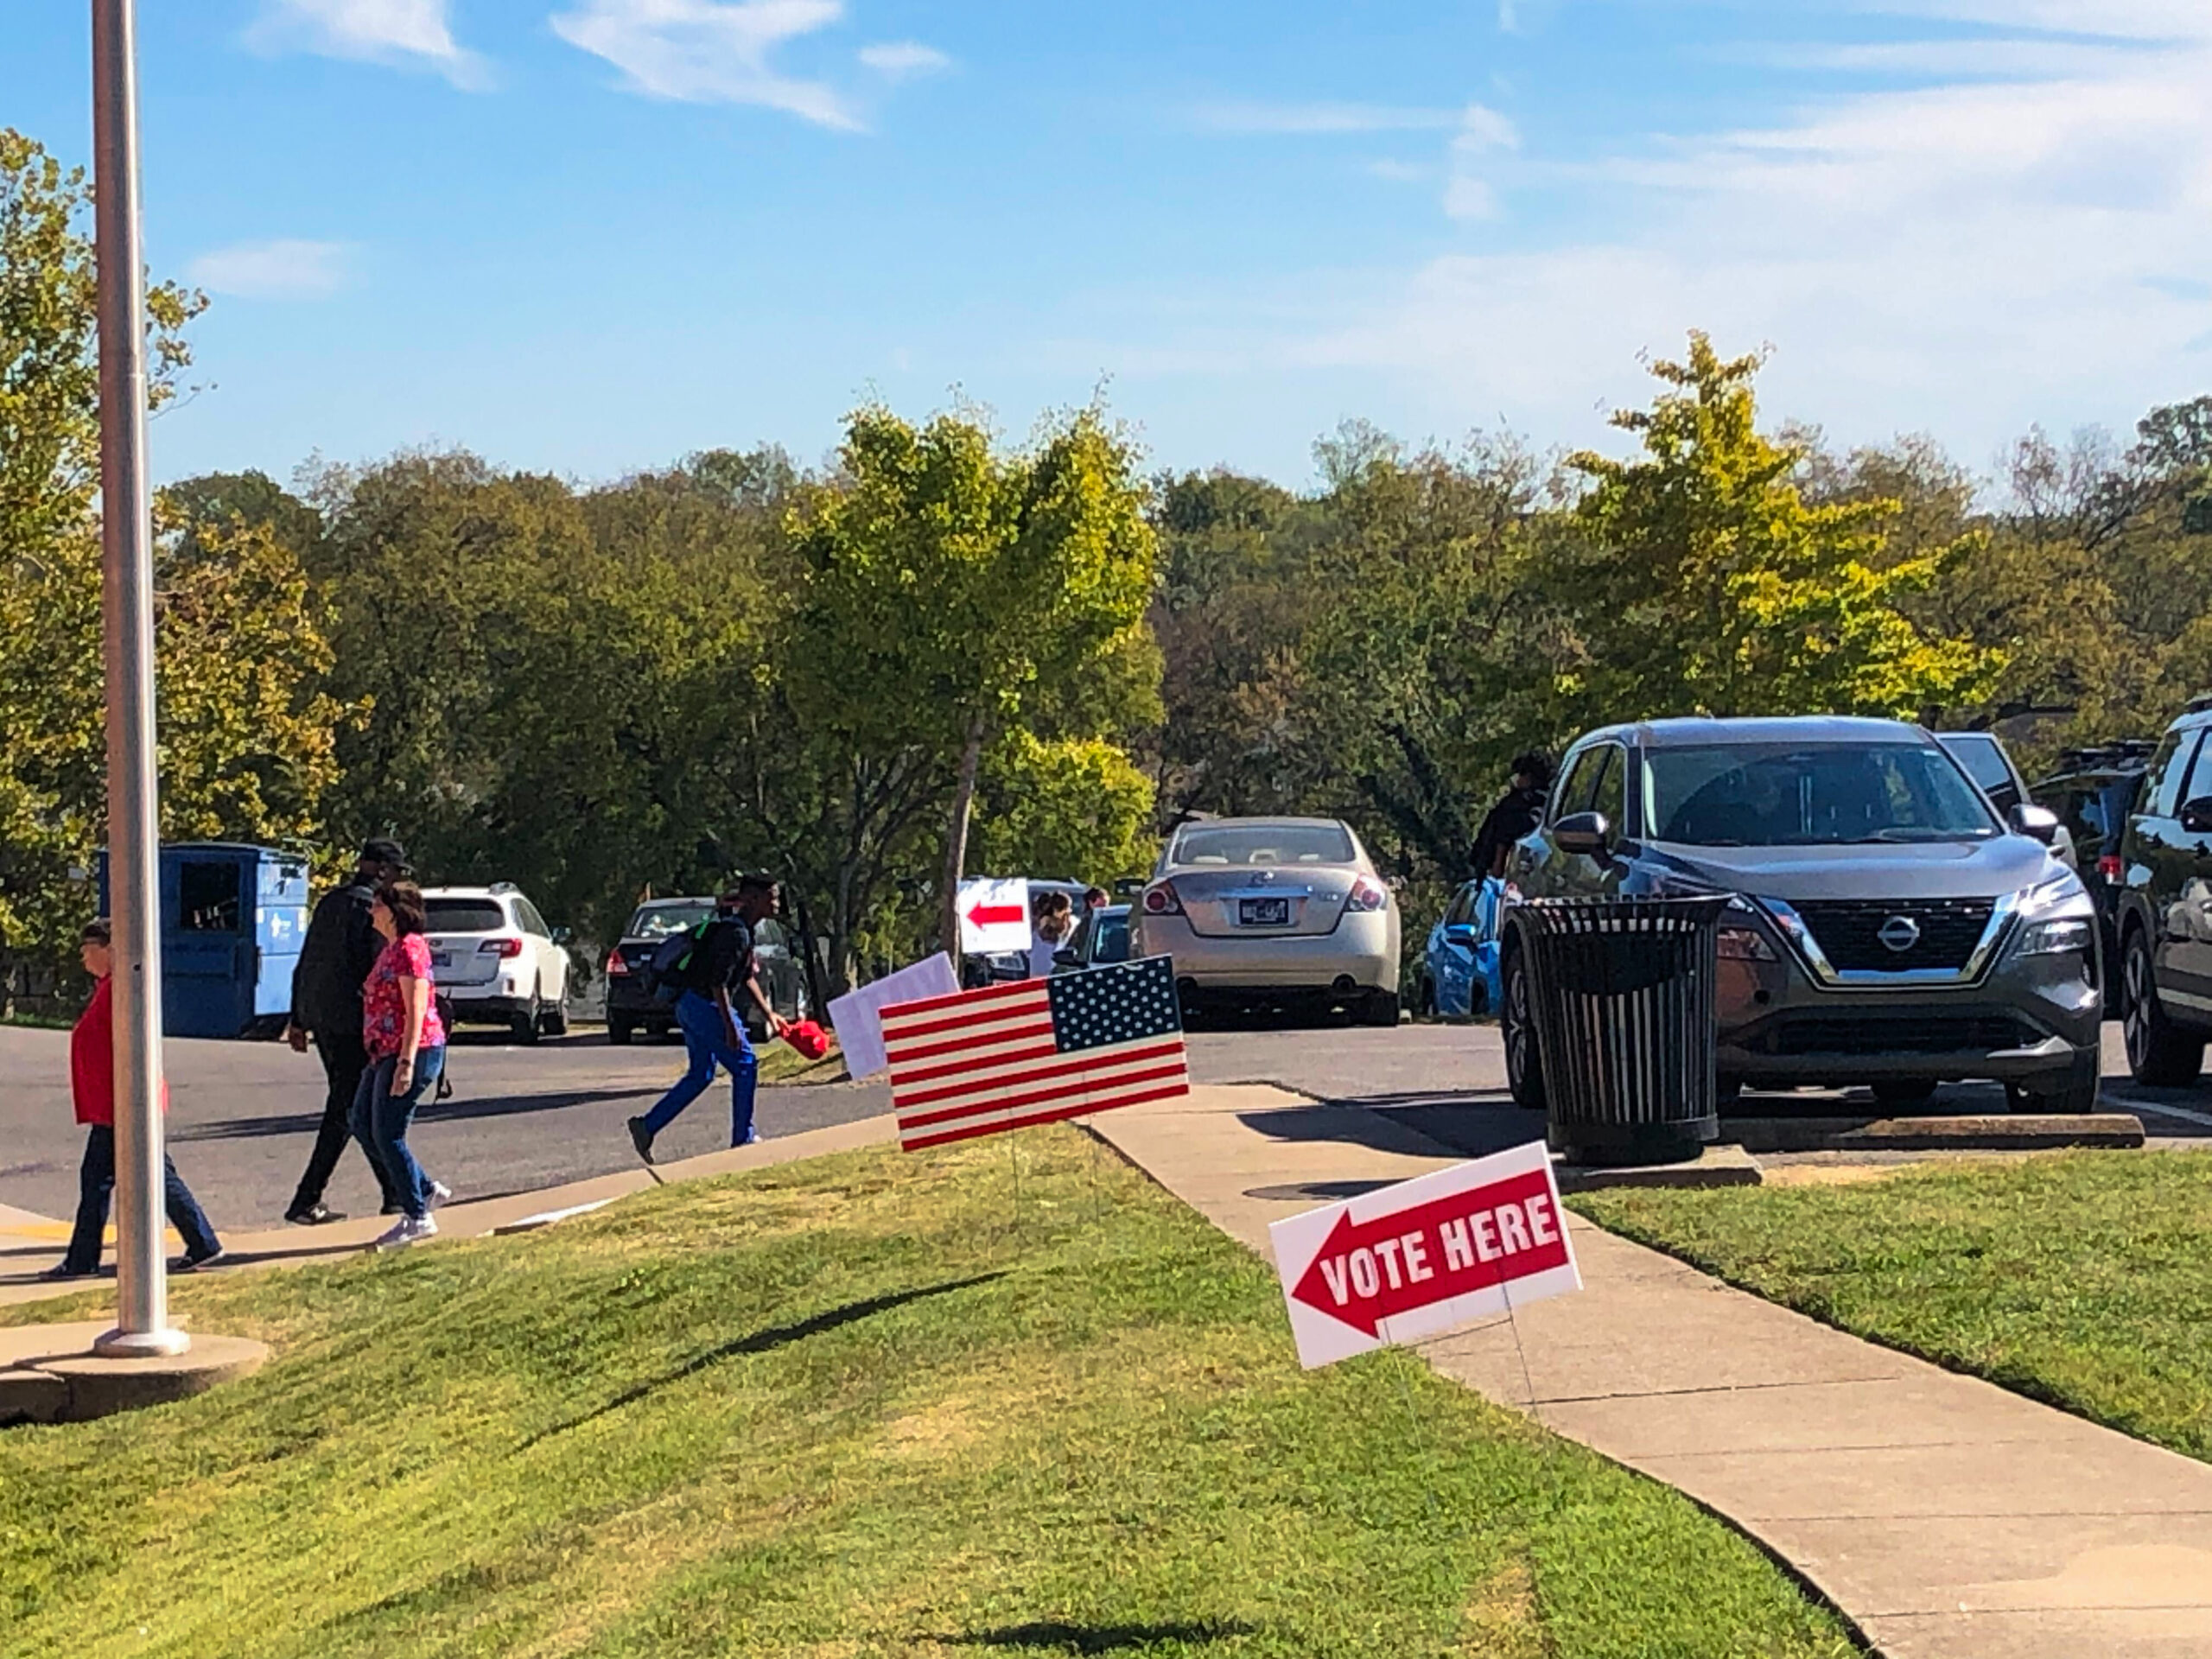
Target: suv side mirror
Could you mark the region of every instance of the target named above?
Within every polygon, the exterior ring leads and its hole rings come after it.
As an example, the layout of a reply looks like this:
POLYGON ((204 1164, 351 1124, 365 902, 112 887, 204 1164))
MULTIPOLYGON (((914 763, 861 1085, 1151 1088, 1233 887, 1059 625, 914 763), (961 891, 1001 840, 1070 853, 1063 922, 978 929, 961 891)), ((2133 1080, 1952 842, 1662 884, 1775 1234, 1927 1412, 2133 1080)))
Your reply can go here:
POLYGON ((2193 834, 2212 833, 2212 796, 2196 798, 2183 804, 2179 810, 2179 823, 2183 831, 2193 834))
POLYGON ((2007 822, 2013 832, 2033 838, 2048 846, 2056 845, 2061 825, 2057 816, 2046 809, 2025 803, 2012 807, 2007 816, 2007 822))
POLYGON ((1582 811, 1562 817, 1552 828, 1551 839, 1562 851, 1576 855, 1601 856, 1610 850, 1612 839, 1611 827, 1604 815, 1592 811, 1582 811))
POLYGON ((1472 925, 1468 923, 1452 923, 1446 925, 1443 937, 1450 943, 1463 946, 1471 946, 1478 943, 1476 931, 1472 925))
POLYGON ((565 926, 555 926, 550 930, 550 938, 552 943, 564 945, 570 942, 573 936, 570 929, 565 926))

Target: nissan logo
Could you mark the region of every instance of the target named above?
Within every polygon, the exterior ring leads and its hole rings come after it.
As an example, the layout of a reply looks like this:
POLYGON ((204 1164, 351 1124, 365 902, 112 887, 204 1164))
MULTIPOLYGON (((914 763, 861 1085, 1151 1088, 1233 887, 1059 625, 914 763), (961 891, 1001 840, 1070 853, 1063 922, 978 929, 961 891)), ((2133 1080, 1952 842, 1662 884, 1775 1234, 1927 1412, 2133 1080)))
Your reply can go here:
POLYGON ((1881 944, 1891 952, 1902 954, 1913 949, 1919 943, 1921 930, 1919 924, 1910 916, 1895 915, 1887 918, 1879 928, 1877 937, 1881 944))

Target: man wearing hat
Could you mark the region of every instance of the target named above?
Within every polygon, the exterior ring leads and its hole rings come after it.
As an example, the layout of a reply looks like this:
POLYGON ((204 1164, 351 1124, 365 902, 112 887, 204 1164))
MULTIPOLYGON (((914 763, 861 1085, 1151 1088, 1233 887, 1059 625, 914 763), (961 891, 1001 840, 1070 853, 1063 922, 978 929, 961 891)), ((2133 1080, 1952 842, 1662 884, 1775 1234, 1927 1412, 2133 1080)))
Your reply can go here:
MULTIPOLYGON (((285 1217, 295 1224, 313 1225, 343 1218, 323 1203, 325 1190, 351 1135, 350 1111, 367 1058, 363 1039, 362 987, 384 944, 370 918, 377 883, 401 876, 409 870, 404 849, 397 841, 378 837, 363 842, 352 876, 317 902, 296 969, 287 1039, 295 1051, 304 1053, 311 1039, 327 1074, 327 1094, 318 1139, 285 1217)), ((387 1214, 397 1211, 398 1198, 385 1172, 372 1160, 387 1214)))

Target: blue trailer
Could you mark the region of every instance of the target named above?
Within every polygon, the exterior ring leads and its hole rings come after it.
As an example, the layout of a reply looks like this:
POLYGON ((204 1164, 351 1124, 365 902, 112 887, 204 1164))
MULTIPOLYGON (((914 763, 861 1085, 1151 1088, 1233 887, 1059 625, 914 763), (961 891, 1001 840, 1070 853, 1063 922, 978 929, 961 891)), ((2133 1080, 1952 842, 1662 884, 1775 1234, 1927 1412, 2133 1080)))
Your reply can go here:
MULTIPOLYGON (((229 1038, 265 1033, 281 1027, 289 1014, 291 982, 309 917, 308 867, 302 855, 239 842, 164 843, 159 854, 159 911, 162 931, 163 1029, 168 1036, 229 1038)), ((107 861, 104 852, 99 863, 101 910, 108 906, 107 861)))

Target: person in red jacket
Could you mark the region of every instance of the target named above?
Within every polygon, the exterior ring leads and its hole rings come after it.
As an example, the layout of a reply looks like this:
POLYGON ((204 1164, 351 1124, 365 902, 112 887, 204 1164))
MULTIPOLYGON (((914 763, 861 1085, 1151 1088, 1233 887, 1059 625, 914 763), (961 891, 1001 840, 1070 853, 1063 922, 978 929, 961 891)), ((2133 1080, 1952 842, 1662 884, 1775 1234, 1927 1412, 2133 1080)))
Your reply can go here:
MULTIPOLYGON (((72 1236, 63 1261, 41 1276, 56 1281, 90 1276, 98 1272, 115 1178, 114 1100, 111 935, 108 920, 100 918, 85 926, 79 944, 83 966, 97 981, 92 998, 72 1033, 69 1053, 76 1121, 89 1127, 86 1148, 80 1173, 80 1198, 72 1236)), ((194 1272, 213 1264, 224 1255, 223 1247, 201 1209, 165 1154, 165 1198, 168 1217, 185 1243, 185 1255, 171 1264, 172 1272, 194 1272)))

